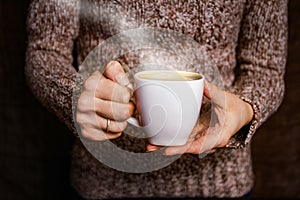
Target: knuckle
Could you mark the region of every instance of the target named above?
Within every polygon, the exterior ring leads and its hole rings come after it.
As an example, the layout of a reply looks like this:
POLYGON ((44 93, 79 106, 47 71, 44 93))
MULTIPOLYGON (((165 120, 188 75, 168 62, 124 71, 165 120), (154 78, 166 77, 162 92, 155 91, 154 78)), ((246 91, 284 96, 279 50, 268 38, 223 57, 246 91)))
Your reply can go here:
POLYGON ((127 122, 125 121, 121 122, 120 121, 117 125, 117 132, 122 132, 124 129, 125 131, 125 129, 127 126, 127 122))
POLYGON ((87 79, 84 83, 84 89, 88 91, 92 91, 95 90, 96 86, 96 83, 95 78, 91 77, 87 79))
POLYGON ((119 116, 121 120, 125 120, 129 118, 130 117, 128 109, 123 109, 121 110, 120 111, 120 116, 119 116))
POLYGON ((101 80, 100 80, 98 85, 97 88, 97 90, 99 86, 102 86, 104 88, 109 86, 110 84, 110 80, 106 78, 101 78, 101 80))
POLYGON ((118 64, 118 62, 116 61, 111 61, 107 64, 106 68, 105 73, 109 75, 110 74, 112 73, 118 64))
POLYGON ((78 114, 77 116, 76 114, 76 119, 75 119, 76 121, 75 122, 79 125, 81 130, 86 132, 87 130, 87 128, 88 130, 90 126, 93 125, 89 119, 87 115, 83 114, 78 114))
POLYGON ((87 96, 83 95, 78 99, 77 108, 81 111, 83 111, 89 107, 91 102, 89 98, 87 96))
POLYGON ((123 121, 122 124, 122 131, 126 129, 127 125, 127 121, 123 121))
POLYGON ((89 133, 88 129, 82 127, 81 129, 81 133, 82 137, 90 139, 91 137, 89 133))
POLYGON ((85 122, 85 120, 82 114, 78 114, 77 112, 76 117, 76 122, 80 125, 82 126, 85 122))
POLYGON ((117 61, 114 60, 110 61, 107 65, 107 69, 109 70, 117 68, 121 66, 121 64, 117 61))

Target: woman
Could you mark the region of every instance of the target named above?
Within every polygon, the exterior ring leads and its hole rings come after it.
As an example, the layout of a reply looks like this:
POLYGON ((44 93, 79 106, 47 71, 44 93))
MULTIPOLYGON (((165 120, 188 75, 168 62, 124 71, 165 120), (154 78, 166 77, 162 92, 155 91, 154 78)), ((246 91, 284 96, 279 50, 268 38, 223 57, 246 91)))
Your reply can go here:
MULTIPOLYGON (((284 92, 284 76, 287 48, 287 0, 270 0, 266 1, 244 0, 237 1, 191 0, 158 1, 154 0, 133 1, 75 0, 62 1, 50 0, 32 0, 27 20, 28 42, 26 66, 26 76, 32 91, 40 101, 75 133, 76 131, 72 115, 72 94, 77 74, 76 63, 80 65, 91 50, 106 39, 116 34, 133 28, 148 27, 164 28, 180 32, 191 37, 207 50, 217 66, 224 81, 226 102, 219 100, 224 91, 208 82, 206 82, 204 95, 212 101, 219 126, 224 125, 221 133, 216 134, 199 122, 195 127, 190 142, 185 147, 169 147, 165 149, 165 155, 185 154, 170 165, 153 172, 137 174, 121 172, 107 167, 92 157, 79 141, 74 145, 72 168, 72 184, 82 197, 93 199, 127 197, 240 197, 252 190, 254 180, 251 163, 250 141, 257 129, 280 105, 284 92), (214 139, 216 135, 221 136, 216 142, 204 143, 202 137, 195 137, 199 132, 214 139), (77 61, 73 62, 74 42, 76 46, 77 61), (209 155, 201 159, 196 155, 208 151, 209 155)), ((128 82, 120 62, 110 61, 102 78, 99 73, 92 74, 86 81, 78 102, 76 119, 81 127, 83 136, 96 141, 111 139, 120 140, 125 147, 129 143, 122 133, 126 126, 126 119, 131 116, 134 110, 134 105, 130 100, 130 93, 127 87, 128 82), (88 103, 90 99, 98 103, 93 111, 97 114, 97 121, 91 120, 96 116, 89 113, 93 109, 88 103), (112 88, 118 88, 119 95, 112 97, 112 88), (118 111, 112 115, 112 101, 118 111), (101 79, 102 85, 100 90, 97 81, 101 79)), ((147 150, 152 151, 162 148, 148 144, 147 150)))

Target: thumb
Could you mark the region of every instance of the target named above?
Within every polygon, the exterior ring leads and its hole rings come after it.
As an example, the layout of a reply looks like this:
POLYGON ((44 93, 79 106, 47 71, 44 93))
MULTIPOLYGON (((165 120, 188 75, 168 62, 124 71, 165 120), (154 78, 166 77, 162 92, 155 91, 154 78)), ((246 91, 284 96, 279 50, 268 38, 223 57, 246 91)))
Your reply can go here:
POLYGON ((119 62, 115 61, 110 61, 107 65, 105 70, 104 75, 111 80, 120 84, 121 85, 126 87, 127 86, 130 84, 129 80, 122 66, 119 62))
POLYGON ((221 107, 225 107, 226 95, 226 91, 225 91, 221 89, 215 85, 205 80, 204 89, 204 96, 205 96, 215 104, 221 107))

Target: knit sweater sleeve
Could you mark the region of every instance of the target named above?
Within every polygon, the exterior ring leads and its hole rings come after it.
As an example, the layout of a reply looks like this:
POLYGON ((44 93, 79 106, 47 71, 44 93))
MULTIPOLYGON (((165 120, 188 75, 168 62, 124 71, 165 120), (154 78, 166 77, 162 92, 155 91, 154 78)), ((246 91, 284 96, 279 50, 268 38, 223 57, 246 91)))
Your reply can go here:
POLYGON ((231 147, 235 148, 247 145, 256 131, 269 116, 277 110, 281 103, 284 95, 284 77, 287 53, 287 0, 272 0, 260 1, 248 0, 244 15, 240 34, 237 58, 238 64, 237 68, 238 75, 233 86, 233 92, 238 95, 242 99, 252 105, 254 112, 254 116, 251 122, 231 138, 227 147, 231 147))
POLYGON ((28 44, 26 54, 26 60, 25 73, 28 84, 32 92, 42 104, 62 121, 67 124, 72 131, 75 131, 72 114, 72 93, 77 73, 72 64, 73 60, 72 54, 74 41, 78 35, 79 27, 79 4, 78 0, 32 0, 29 7, 27 19, 27 24, 28 44))

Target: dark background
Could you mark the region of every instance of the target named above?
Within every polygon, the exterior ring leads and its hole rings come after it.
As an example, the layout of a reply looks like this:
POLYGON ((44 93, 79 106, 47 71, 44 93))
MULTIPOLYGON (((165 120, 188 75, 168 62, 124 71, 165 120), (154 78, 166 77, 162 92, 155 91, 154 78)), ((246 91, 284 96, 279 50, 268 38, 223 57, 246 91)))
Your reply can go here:
MULTIPOLYGON (((0 134, 0 199, 45 199, 64 198, 68 199, 77 198, 69 183, 69 173, 70 159, 73 137, 64 125, 57 121, 55 117, 47 112, 31 94, 26 85, 24 75, 24 66, 26 42, 25 23, 28 0, 1 0, 0 5, 0 134)), ((256 183, 253 193, 253 197, 300 197, 300 161, 299 157, 300 125, 299 98, 300 76, 300 0, 290 0, 289 7, 289 52, 286 77, 286 93, 284 101, 278 112, 271 117, 259 130, 253 138, 253 159, 256 178, 256 183)))

